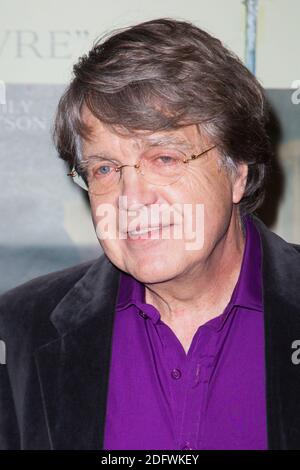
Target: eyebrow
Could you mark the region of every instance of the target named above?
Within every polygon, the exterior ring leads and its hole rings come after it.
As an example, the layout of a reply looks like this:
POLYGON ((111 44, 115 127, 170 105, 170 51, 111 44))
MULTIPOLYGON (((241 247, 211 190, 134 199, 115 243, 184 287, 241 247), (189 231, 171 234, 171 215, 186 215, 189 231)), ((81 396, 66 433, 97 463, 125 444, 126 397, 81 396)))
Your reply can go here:
MULTIPOLYGON (((140 140, 141 142, 138 147, 144 147, 144 151, 149 148, 167 145, 175 146, 179 149, 183 151, 192 151, 193 147, 191 143, 184 139, 179 138, 175 136, 170 135, 164 136, 155 136, 151 135, 140 140)), ((90 155, 88 155, 80 162, 85 166, 88 161, 92 161, 107 160, 112 161, 118 163, 122 163, 117 159, 105 151, 97 151, 97 153, 90 155)))
POLYGON ((175 145, 179 147, 188 149, 188 150, 192 149, 192 146, 190 142, 189 142, 185 139, 179 138, 175 136, 170 135, 160 136, 151 136, 151 134, 148 138, 144 139, 148 145, 150 147, 164 145, 175 145))

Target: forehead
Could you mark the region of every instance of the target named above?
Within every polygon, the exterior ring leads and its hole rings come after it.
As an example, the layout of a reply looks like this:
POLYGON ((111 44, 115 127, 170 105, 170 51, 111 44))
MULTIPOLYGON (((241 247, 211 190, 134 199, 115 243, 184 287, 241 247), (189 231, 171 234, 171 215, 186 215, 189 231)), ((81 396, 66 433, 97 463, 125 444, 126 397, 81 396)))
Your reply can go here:
POLYGON ((89 127, 90 133, 88 139, 82 139, 83 148, 87 150, 92 149, 99 145, 104 146, 109 145, 109 147, 119 146, 123 144, 132 146, 134 149, 138 150, 149 146, 178 145, 184 150, 190 150, 200 141, 205 138, 200 134, 198 126, 194 124, 170 130, 158 131, 153 132, 142 130, 138 130, 130 131, 123 128, 116 126, 116 130, 102 122, 93 115, 89 109, 85 106, 82 112, 82 118, 85 124, 89 127), (118 131, 120 128, 120 134, 118 131))

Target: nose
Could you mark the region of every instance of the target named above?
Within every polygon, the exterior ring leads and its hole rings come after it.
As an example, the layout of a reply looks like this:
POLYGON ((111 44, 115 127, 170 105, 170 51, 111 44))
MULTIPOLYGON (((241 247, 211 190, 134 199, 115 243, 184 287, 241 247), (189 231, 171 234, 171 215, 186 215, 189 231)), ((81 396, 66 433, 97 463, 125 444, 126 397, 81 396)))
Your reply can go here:
POLYGON ((135 210, 139 207, 152 204, 156 202, 157 198, 155 187, 147 182, 140 172, 140 169, 133 166, 124 166, 121 171, 121 179, 119 183, 120 187, 120 196, 126 196, 127 204, 127 210, 135 210))

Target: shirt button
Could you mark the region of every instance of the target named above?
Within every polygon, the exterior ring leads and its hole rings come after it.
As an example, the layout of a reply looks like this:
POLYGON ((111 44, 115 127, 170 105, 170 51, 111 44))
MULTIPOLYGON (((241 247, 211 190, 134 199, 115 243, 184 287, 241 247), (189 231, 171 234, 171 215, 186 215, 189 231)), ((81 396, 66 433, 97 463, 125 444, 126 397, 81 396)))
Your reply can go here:
POLYGON ((180 379, 181 375, 182 375, 180 370, 176 368, 174 368, 171 373, 172 378, 176 380, 179 379, 180 379))
POLYGON ((139 313, 141 317, 146 318, 147 318, 147 316, 144 312, 140 311, 139 313))

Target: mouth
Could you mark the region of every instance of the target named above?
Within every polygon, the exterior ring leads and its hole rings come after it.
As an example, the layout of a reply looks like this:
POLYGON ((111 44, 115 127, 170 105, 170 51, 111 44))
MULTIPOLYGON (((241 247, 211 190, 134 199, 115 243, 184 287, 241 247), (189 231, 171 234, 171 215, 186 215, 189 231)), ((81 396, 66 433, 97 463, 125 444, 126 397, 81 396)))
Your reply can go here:
POLYGON ((169 225, 162 225, 151 227, 144 227, 137 226, 134 230, 128 231, 127 230, 127 235, 129 239, 138 240, 140 239, 143 240, 151 239, 151 234, 155 232, 157 232, 161 233, 163 229, 167 227, 171 227, 173 224, 172 225, 168 224, 169 225))

